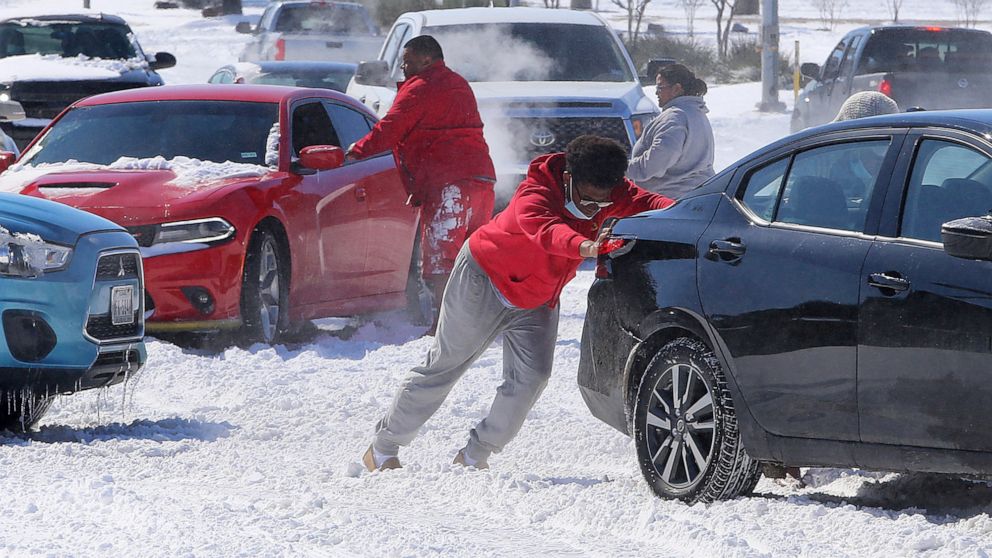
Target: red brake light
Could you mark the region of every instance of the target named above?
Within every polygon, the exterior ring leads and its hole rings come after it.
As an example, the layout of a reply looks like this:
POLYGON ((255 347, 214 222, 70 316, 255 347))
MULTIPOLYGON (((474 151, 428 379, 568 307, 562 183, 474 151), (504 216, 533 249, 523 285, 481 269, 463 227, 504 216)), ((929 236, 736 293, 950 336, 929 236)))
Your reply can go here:
POLYGON ((887 79, 883 79, 879 84, 878 90, 885 95, 891 97, 892 95, 892 83, 887 79))
POLYGON ((924 26, 924 27, 917 28, 919 29, 931 32, 939 32, 946 31, 946 28, 941 27, 937 26, 924 26))
POLYGON ((275 47, 276 49, 275 56, 275 60, 285 60, 285 40, 281 38, 276 41, 275 47))
POLYGON ((622 248, 630 240, 626 238, 616 237, 609 237, 601 244, 598 255, 603 256, 622 248))

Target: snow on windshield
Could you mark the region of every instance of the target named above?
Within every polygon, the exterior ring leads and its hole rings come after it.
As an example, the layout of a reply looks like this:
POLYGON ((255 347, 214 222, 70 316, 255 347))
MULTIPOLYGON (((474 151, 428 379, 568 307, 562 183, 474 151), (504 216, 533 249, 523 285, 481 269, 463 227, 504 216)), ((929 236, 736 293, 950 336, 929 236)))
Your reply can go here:
POLYGON ((157 170, 170 171, 176 176, 166 184, 192 189, 207 185, 211 182, 222 179, 260 177, 271 170, 263 166, 229 161, 221 163, 200 160, 179 156, 169 159, 159 156, 148 158, 123 157, 107 165, 102 165, 71 160, 60 163, 44 163, 36 165, 24 164, 14 165, 0 176, 0 191, 4 192, 19 193, 27 186, 41 177, 49 174, 85 171, 114 171, 157 170))
POLYGON ((147 69, 148 61, 138 58, 133 58, 125 60, 89 58, 83 55, 67 58, 52 54, 44 55, 33 54, 29 55, 12 56, 0 59, 0 82, 25 81, 67 81, 85 79, 111 79, 119 77, 126 71, 147 69))

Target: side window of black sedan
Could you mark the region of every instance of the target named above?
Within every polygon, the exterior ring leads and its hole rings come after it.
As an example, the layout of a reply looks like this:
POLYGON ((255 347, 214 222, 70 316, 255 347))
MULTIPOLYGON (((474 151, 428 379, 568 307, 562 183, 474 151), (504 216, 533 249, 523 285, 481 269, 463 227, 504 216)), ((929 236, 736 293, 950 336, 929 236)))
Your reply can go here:
POLYGON ((753 172, 748 178, 742 200, 743 204, 765 221, 786 223, 852 231, 863 231, 870 196, 875 187, 890 141, 886 139, 835 144, 814 148, 798 153, 791 159, 781 159, 753 172))
POLYGON ((928 241, 941 242, 941 224, 963 217, 986 215, 992 208, 992 159, 975 149, 953 142, 931 139, 926 139, 920 142, 906 194, 900 236, 928 241))

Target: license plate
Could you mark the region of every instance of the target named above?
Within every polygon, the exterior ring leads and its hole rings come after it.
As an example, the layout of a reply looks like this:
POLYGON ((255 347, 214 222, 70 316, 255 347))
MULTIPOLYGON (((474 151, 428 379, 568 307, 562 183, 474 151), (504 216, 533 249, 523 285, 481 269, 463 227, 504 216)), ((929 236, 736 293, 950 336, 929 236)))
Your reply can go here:
POLYGON ((111 291, 111 308, 112 326, 133 324, 135 319, 134 312, 134 303, 133 301, 134 287, 130 285, 113 287, 111 291))

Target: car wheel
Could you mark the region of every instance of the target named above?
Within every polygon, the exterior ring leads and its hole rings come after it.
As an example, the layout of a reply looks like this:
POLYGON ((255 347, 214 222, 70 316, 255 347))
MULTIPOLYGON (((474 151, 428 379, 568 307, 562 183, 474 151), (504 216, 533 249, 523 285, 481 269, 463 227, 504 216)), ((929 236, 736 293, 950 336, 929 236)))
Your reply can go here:
POLYGON ((54 396, 48 396, 25 393, 2 393, 3 400, 0 404, 0 429, 15 432, 25 432, 36 426, 41 419, 49 409, 54 400, 54 396))
POLYGON ((658 496, 692 503, 728 499, 750 492, 760 474, 758 463, 747 455, 741 442, 733 404, 720 363, 711 350, 697 339, 680 338, 667 343, 650 362, 639 386, 633 416, 633 431, 640 467, 645 478, 658 496))
POLYGON ((287 282, 288 260, 285 251, 277 237, 269 229, 261 228, 255 231, 250 241, 246 257, 242 286, 241 305, 242 333, 247 339, 273 343, 289 328, 288 317, 288 280, 287 282))

